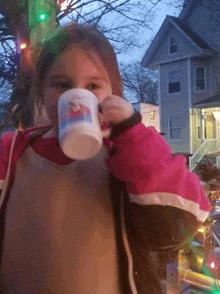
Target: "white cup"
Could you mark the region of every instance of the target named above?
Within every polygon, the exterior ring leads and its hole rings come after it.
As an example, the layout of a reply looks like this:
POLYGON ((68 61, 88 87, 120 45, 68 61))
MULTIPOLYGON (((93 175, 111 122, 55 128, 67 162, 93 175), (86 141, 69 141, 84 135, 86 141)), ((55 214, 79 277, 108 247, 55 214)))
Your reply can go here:
POLYGON ((76 88, 67 91, 63 93, 60 97, 58 101, 59 132, 59 141, 60 147, 65 155, 72 159, 81 160, 85 160, 94 156, 100 151, 103 141, 103 137, 110 135, 110 130, 104 131, 102 132, 98 118, 98 101, 95 95, 91 92, 85 89, 76 88))

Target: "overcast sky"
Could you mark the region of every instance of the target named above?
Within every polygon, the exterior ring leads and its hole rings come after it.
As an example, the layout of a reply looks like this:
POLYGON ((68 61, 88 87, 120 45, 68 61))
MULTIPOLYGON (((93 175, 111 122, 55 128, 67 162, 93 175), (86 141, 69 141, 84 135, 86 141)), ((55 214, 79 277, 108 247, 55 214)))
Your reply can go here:
MULTIPOLYGON (((166 15, 178 16, 179 15, 179 11, 175 8, 173 7, 169 7, 169 10, 166 4, 160 3, 157 7, 155 13, 155 19, 152 26, 152 31, 150 30, 146 31, 146 35, 145 38, 146 42, 146 46, 144 46, 140 49, 134 50, 132 54, 119 56, 118 59, 119 62, 124 60, 125 58, 127 63, 135 59, 136 60, 140 62, 142 62, 141 61, 149 46, 151 42, 155 36, 166 17, 166 15)), ((141 35, 140 37, 142 38, 145 36, 141 35)))
MULTIPOLYGON (((166 15, 178 16, 180 11, 180 10, 170 6, 169 7, 161 1, 161 3, 157 4, 156 8, 155 9, 155 18, 152 23, 152 30, 148 30, 140 35, 140 38, 144 41, 145 45, 140 49, 136 49, 132 51, 131 51, 127 54, 121 54, 117 56, 119 63, 124 62, 129 63, 136 60, 136 61, 140 62, 144 55, 151 42, 165 19, 166 15)), ((61 25, 69 21, 68 17, 63 19, 60 23, 61 25)), ((71 0, 67 0, 67 2, 69 1, 71 0)))

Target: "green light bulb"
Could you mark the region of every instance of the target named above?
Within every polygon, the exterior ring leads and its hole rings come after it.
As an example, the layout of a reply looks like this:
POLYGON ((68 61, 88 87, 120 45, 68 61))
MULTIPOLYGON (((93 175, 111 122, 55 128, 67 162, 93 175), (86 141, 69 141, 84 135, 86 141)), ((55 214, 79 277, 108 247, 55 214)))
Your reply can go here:
POLYGON ((41 20, 45 20, 46 16, 45 14, 41 14, 40 17, 41 20))

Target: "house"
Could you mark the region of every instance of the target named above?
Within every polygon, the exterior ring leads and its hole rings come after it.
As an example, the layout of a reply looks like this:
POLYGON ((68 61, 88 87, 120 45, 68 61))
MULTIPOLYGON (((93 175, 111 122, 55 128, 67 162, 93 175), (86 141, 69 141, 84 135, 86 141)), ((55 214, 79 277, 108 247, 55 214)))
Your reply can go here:
POLYGON ((135 109, 141 113, 142 117, 142 122, 146 127, 151 126, 155 127, 158 132, 160 132, 159 115, 159 105, 155 102, 139 102, 135 103, 132 103, 132 104, 134 108, 135 109))
POLYGON ((200 160, 205 153, 215 153, 220 152, 220 0, 186 0, 179 17, 167 16, 143 58, 141 62, 141 66, 151 69, 157 69, 159 73, 159 102, 160 124, 160 132, 165 133, 164 137, 172 149, 173 154, 179 152, 194 154, 192 157, 194 161, 192 168, 195 166, 195 162, 200 160))

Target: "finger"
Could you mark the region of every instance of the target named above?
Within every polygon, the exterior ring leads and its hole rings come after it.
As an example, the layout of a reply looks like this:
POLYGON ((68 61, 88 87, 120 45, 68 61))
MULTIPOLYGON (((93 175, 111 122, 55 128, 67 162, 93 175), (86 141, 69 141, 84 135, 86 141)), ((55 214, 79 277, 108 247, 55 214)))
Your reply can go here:
POLYGON ((104 121, 107 123, 114 123, 114 124, 121 120, 122 116, 120 109, 116 108, 112 109, 110 109, 106 111, 105 110, 104 117, 104 121))
POLYGON ((113 116, 119 116, 117 115, 121 112, 120 108, 114 105, 113 105, 103 108, 103 114, 102 112, 104 119, 104 121, 108 123, 108 122, 112 122, 111 119, 115 117, 113 116))
POLYGON ((121 103, 117 101, 111 100, 112 101, 108 101, 104 104, 102 104, 102 114, 103 114, 107 111, 112 110, 110 109, 115 110, 122 109, 122 105, 121 103))
POLYGON ((105 98, 101 103, 101 105, 105 105, 109 103, 115 103, 119 102, 122 98, 118 97, 119 96, 111 95, 113 96, 109 96, 105 97, 105 98))

